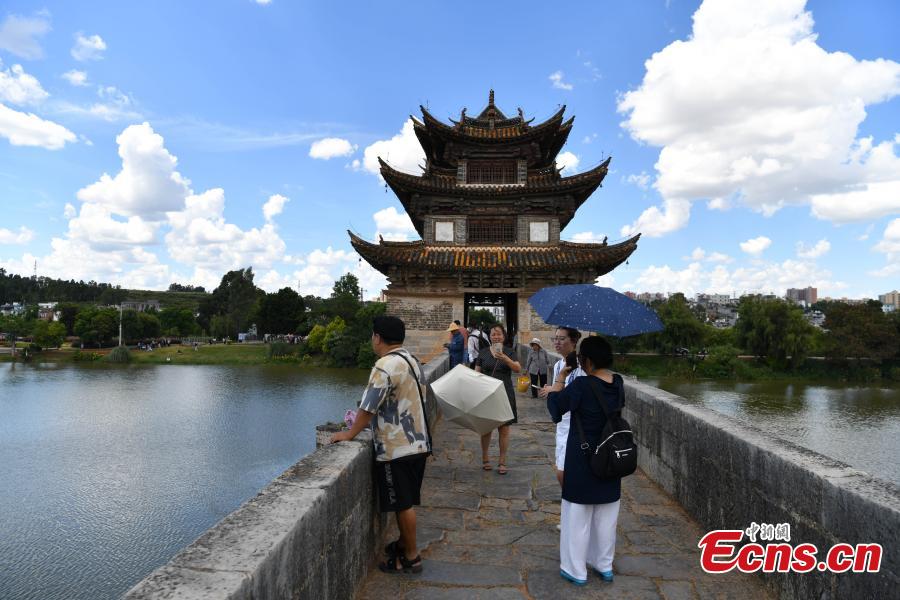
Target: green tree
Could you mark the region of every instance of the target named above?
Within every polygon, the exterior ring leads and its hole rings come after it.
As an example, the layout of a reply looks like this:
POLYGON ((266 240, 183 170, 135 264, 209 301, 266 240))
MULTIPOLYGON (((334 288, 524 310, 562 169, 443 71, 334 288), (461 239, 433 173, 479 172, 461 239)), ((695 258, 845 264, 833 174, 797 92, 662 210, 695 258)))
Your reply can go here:
POLYGON ((825 326, 827 332, 825 345, 828 356, 835 358, 866 358, 878 361, 893 357, 897 353, 900 340, 890 318, 882 310, 879 302, 861 305, 837 304, 831 307, 826 317, 825 326))
POLYGON ((29 330, 29 326, 25 319, 21 316, 13 315, 0 315, 0 331, 6 334, 11 345, 13 358, 15 358, 16 352, 17 337, 25 336, 29 330))
POLYGON ((799 306, 780 299, 765 299, 759 296, 746 296, 741 299, 738 310, 739 318, 736 326, 738 341, 748 352, 767 359, 772 366, 778 368, 796 368, 808 356, 812 335, 812 326, 804 319, 802 310, 799 306))
POLYGON ((61 303, 56 306, 56 310, 59 314, 59 322, 64 324, 66 331, 66 335, 74 335, 74 326, 75 320, 80 309, 79 305, 72 303, 61 303))
POLYGON ((257 300, 265 293, 254 285, 252 267, 230 271, 224 275, 219 285, 210 296, 202 301, 199 308, 200 316, 198 320, 203 328, 209 330, 217 337, 229 337, 236 339, 239 332, 246 331, 250 324, 250 318, 257 305, 257 300), (212 318, 216 316, 220 316, 214 327, 212 318))
POLYGON ((307 343, 311 351, 321 354, 326 333, 326 328, 319 324, 318 324, 313 327, 308 336, 307 343))
POLYGON ((657 312, 664 326, 663 331, 657 334, 657 346, 661 351, 668 352, 679 347, 695 348, 702 344, 706 330, 695 314, 688 305, 683 294, 676 293, 658 307, 657 312))
POLYGON ((466 325, 473 323, 477 325, 482 325, 486 328, 498 323, 498 321, 493 312, 485 308, 481 308, 468 311, 468 322, 466 325))
POLYGON ((340 316, 336 316, 325 328, 325 333, 322 344, 322 352, 330 355, 332 350, 343 335, 346 328, 346 322, 340 316))
POLYGON ((156 338, 160 336, 161 332, 161 326, 159 318, 154 314, 146 312, 142 312, 137 314, 139 329, 142 338, 156 338))
POLYGON ((355 275, 348 273, 340 277, 334 284, 331 296, 322 303, 322 312, 329 319, 336 317, 341 317, 344 322, 350 322, 362 304, 360 300, 361 293, 358 279, 355 275))
POLYGON ((170 307, 161 310, 159 314, 159 318, 161 330, 164 335, 179 336, 195 335, 199 329, 192 310, 185 308, 178 308, 170 307))
POLYGON ((261 298, 258 313, 258 333, 263 334, 289 334, 297 331, 305 317, 305 308, 303 300, 293 289, 286 287, 274 293, 268 294, 261 298))
POLYGON ((83 310, 78 314, 74 327, 74 331, 85 344, 101 346, 110 343, 113 338, 118 336, 119 311, 113 308, 106 308, 100 309, 92 307, 83 310))
POLYGON ((43 348, 58 348, 62 343, 65 337, 66 331, 65 325, 59 322, 50 322, 42 320, 37 320, 34 324, 32 330, 32 337, 34 342, 43 348))

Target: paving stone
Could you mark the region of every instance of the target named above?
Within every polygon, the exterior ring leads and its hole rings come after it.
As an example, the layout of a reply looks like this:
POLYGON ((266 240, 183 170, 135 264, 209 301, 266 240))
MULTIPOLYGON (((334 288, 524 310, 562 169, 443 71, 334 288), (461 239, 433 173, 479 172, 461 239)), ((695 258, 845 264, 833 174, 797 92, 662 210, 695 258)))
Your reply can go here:
POLYGON ((422 490, 422 506, 436 508, 452 508, 471 511, 478 510, 481 498, 471 493, 463 493, 430 488, 422 490))
POLYGON ((522 581, 520 571, 516 568, 493 565, 479 565, 429 560, 424 563, 422 573, 413 577, 418 581, 458 586, 501 586, 505 585, 514 586, 519 585, 522 581))
POLYGON ((686 574, 699 569, 699 557, 694 557, 693 561, 682 555, 668 556, 664 555, 625 555, 615 556, 614 563, 615 572, 631 575, 664 579, 683 580, 686 574))
POLYGON ((432 527, 447 530, 456 530, 464 528, 464 518, 469 512, 452 509, 427 507, 420 507, 416 510, 417 524, 418 527, 432 527))
POLYGON ((502 525, 488 529, 482 530, 475 530, 453 531, 447 533, 446 541, 450 543, 468 545, 485 545, 489 546, 506 545, 511 544, 532 532, 534 528, 522 525, 518 526, 502 525))
POLYGON ((691 581, 660 581, 659 588, 665 600, 696 600, 698 596, 691 581))
POLYGON ((446 588, 424 586, 412 588, 402 597, 406 600, 521 600, 525 597, 521 591, 516 588, 507 587, 482 589, 469 587, 461 588, 446 588))
POLYGON ((543 527, 524 536, 514 542, 515 544, 519 544, 535 546, 552 546, 557 549, 559 548, 559 532, 555 528, 543 527))
POLYGON ((577 586, 563 579, 559 573, 559 569, 553 570, 530 570, 526 573, 528 593, 535 599, 548 600, 564 599, 581 600, 618 600, 622 599, 635 600, 658 600, 662 598, 655 583, 648 578, 638 577, 616 576, 613 583, 602 582, 596 575, 589 575, 588 583, 583 586, 577 586))

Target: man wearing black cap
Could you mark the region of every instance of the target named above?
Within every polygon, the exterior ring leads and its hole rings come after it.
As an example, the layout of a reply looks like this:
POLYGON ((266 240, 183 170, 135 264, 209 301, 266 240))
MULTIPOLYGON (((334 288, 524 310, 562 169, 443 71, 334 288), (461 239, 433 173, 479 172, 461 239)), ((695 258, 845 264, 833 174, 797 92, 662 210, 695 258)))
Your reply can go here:
POLYGON ((387 560, 379 566, 381 570, 392 574, 422 572, 422 561, 416 549, 416 517, 413 506, 420 504, 420 490, 424 475, 426 458, 432 449, 425 412, 421 369, 417 360, 402 345, 405 338, 405 325, 398 317, 380 316, 374 319, 371 342, 374 352, 380 357, 373 368, 356 417, 350 430, 337 433, 332 438, 333 443, 352 439, 371 422, 376 460, 375 478, 382 512, 395 512, 401 537, 387 546, 387 560))

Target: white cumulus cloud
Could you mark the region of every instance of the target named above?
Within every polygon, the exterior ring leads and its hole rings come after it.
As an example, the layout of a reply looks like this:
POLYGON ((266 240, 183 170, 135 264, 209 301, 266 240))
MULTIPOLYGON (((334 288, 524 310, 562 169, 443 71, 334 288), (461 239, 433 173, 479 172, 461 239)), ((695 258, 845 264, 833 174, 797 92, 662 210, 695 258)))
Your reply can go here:
POLYGON ((373 218, 376 226, 376 236, 383 236, 385 239, 393 241, 406 241, 412 236, 418 235, 409 217, 405 212, 399 213, 395 207, 391 206, 384 209, 380 210, 373 214, 373 218))
POLYGON ((77 136, 63 126, 51 121, 43 119, 32 113, 19 112, 0 104, 0 137, 6 137, 13 146, 36 146, 54 150, 60 149, 67 143, 76 142, 77 136))
POLYGON ((72 57, 79 61, 98 60, 103 59, 103 53, 107 48, 106 44, 102 38, 98 35, 85 36, 83 33, 79 32, 75 36, 75 44, 71 50, 72 57))
POLYGON ((764 236, 759 236, 759 237, 747 240, 747 241, 740 243, 741 250, 752 255, 758 255, 770 247, 771 243, 770 239, 764 236))
POLYGON ((34 237, 34 232, 26 227, 22 225, 17 232, 4 228, 0 228, 0 244, 25 244, 31 241, 34 237))
POLYGON ((39 81, 34 77, 26 73, 21 65, 16 64, 7 69, 0 70, 0 102, 7 102, 18 105, 32 105, 40 103, 49 95, 42 87, 39 81))
POLYGON ((263 206, 263 213, 266 221, 271 222, 274 217, 282 212, 285 205, 290 199, 280 194, 275 194, 270 197, 263 206))
POLYGON ((51 28, 49 20, 43 17, 23 17, 11 14, 6 16, 0 27, 0 49, 6 50, 15 55, 27 59, 37 59, 43 57, 43 51, 37 39, 49 32, 51 28))
POLYGON ((153 130, 148 122, 138 125, 132 125, 123 130, 116 139, 119 155, 122 160, 122 169, 113 177, 104 173, 98 181, 78 191, 77 196, 80 201, 105 205, 113 212, 127 216, 140 216, 152 219, 160 219, 165 212, 179 210, 184 206, 185 198, 190 194, 189 183, 176 169, 177 160, 164 146, 164 139, 153 130))
POLYGON ((377 160, 379 156, 395 169, 409 173, 421 173, 419 165, 424 164, 425 154, 414 132, 412 121, 408 120, 404 124, 400 133, 387 140, 381 140, 374 143, 365 148, 362 166, 366 171, 375 174, 380 174, 380 167, 377 160))
POLYGON ((796 246, 797 256, 801 258, 814 259, 822 256, 828 252, 831 248, 830 242, 826 239, 822 239, 815 244, 808 247, 802 242, 798 242, 796 246))
POLYGON ((63 74, 62 77, 68 81, 72 85, 78 87, 84 87, 88 85, 87 76, 87 72, 73 69, 63 74))
POLYGON ((337 157, 350 156, 356 151, 357 146, 351 144, 348 140, 340 138, 326 138, 312 142, 308 156, 312 158, 326 160, 337 157))
POLYGON ((550 75, 548 78, 552 83, 552 87, 556 89, 560 89, 569 91, 575 88, 573 85, 564 81, 563 80, 564 76, 563 72, 558 70, 550 75))
POLYGON ((577 173, 580 162, 580 157, 569 151, 565 151, 558 154, 556 159, 557 169, 565 169, 565 175, 569 175, 577 173))
POLYGON ((663 198, 663 206, 649 208, 622 232, 630 233, 638 229, 651 236, 662 235, 686 226, 692 201, 704 199, 721 208, 733 199, 769 216, 786 204, 811 203, 815 215, 838 222, 900 210, 900 197, 895 193, 885 201, 880 186, 900 183, 900 161, 895 152, 896 140, 879 143, 856 139, 859 126, 866 116, 866 106, 885 101, 900 93, 900 64, 890 60, 858 60, 843 51, 828 52, 816 43, 812 15, 805 10, 805 0, 705 0, 693 17, 693 32, 689 38, 673 42, 647 60, 645 77, 638 88, 623 95, 617 108, 626 116, 623 126, 640 142, 660 147, 655 187, 663 198), (855 202, 845 203, 848 193, 855 202))

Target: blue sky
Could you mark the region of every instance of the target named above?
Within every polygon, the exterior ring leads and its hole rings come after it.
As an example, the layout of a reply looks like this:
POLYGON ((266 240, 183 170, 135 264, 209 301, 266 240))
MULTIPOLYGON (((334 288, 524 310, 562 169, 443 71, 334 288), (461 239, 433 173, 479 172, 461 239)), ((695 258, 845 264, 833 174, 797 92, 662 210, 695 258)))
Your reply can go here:
POLYGON ((377 295, 385 280, 354 254, 344 230, 350 228, 369 238, 412 239, 416 236, 393 195, 386 192, 373 166, 379 153, 396 167, 414 172, 422 157, 407 121, 422 103, 441 119, 481 111, 492 87, 501 110, 514 114, 518 106, 539 122, 565 103, 577 121, 562 158, 570 173, 589 168, 612 154, 612 171, 562 234, 567 240, 618 239, 637 230, 644 235, 630 262, 601 281, 621 290, 741 293, 817 285, 820 296, 872 296, 900 287, 900 43, 891 27, 900 21, 900 4, 887 0, 850 2, 781 0, 769 2, 735 0, 550 3, 534 2, 376 4, 225 0, 214 3, 4 3, 0 18, 0 268, 49 276, 113 282, 129 287, 165 288, 173 281, 214 287, 225 270, 253 265, 259 285, 271 291, 286 285, 324 295, 341 272, 355 272, 369 295, 377 295))

